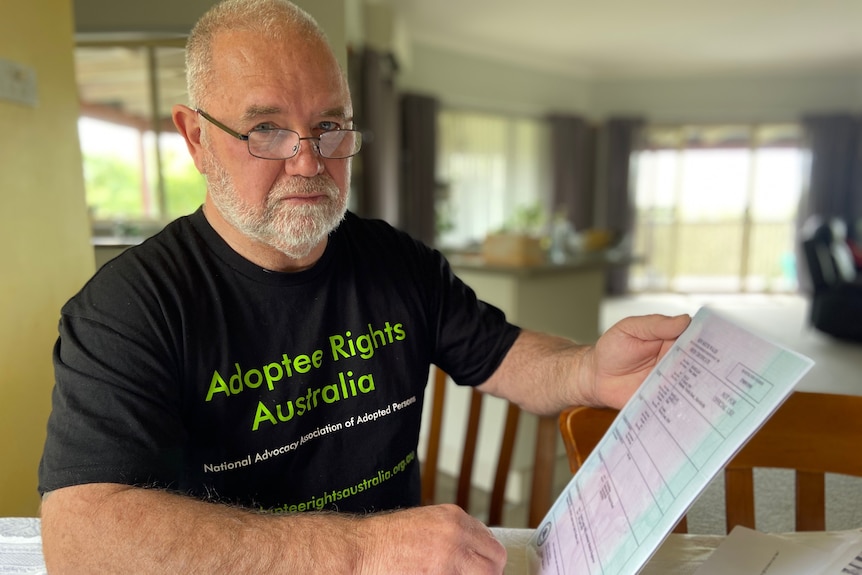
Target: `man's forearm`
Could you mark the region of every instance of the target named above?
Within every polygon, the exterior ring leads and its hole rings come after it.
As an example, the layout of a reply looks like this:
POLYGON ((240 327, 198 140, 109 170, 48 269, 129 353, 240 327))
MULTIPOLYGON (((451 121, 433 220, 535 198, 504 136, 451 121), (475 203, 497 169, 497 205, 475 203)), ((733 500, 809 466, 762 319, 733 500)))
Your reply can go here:
POLYGON ((528 330, 523 330, 494 374, 477 389, 510 400, 530 412, 543 415, 552 415, 571 405, 593 403, 592 399, 583 393, 583 388, 589 388, 594 372, 587 357, 593 346, 581 345, 564 338, 528 330))
POLYGON ((166 573, 245 574, 253 573, 282 574, 310 573, 376 575, 392 575, 413 572, 441 575, 456 572, 466 574, 502 574, 506 561, 506 550, 480 522, 455 505, 433 505, 361 517, 334 513, 314 513, 274 515, 203 502, 165 492, 111 484, 93 484, 60 489, 42 500, 43 552, 51 575, 71 573, 98 574, 166 573))
POLYGON ((47 495, 42 506, 43 548, 48 569, 52 573, 286 573, 316 572, 327 573, 353 573, 356 569, 362 544, 354 524, 360 520, 347 514, 322 513, 282 516, 266 514, 201 501, 161 491, 108 484, 94 484, 69 487, 47 495))
POLYGON ((685 314, 673 317, 652 314, 626 318, 616 323, 604 333, 594 345, 580 345, 564 338, 523 330, 494 374, 478 389, 507 399, 534 413, 550 415, 572 405, 606 406, 621 409, 643 381, 690 323, 691 318, 685 314))

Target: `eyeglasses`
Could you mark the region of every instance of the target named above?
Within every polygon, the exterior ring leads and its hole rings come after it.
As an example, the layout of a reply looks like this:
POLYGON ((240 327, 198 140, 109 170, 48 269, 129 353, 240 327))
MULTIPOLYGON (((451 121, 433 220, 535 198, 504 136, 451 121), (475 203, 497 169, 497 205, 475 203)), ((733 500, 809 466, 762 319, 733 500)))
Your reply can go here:
POLYGON ((362 143, 362 134, 359 130, 346 129, 329 131, 313 137, 301 137, 299 133, 288 129, 258 128, 251 131, 246 134, 242 134, 226 126, 200 109, 195 109, 197 113, 223 131, 236 138, 247 142, 249 153, 253 156, 264 159, 281 160, 292 158, 298 153, 303 140, 310 140, 317 153, 324 158, 337 159, 342 159, 350 157, 358 153, 362 143))

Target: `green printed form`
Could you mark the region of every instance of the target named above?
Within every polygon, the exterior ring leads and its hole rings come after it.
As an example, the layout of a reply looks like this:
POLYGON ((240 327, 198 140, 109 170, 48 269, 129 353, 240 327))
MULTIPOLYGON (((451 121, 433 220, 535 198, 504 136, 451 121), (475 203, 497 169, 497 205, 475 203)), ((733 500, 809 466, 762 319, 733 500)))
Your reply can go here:
POLYGON ((544 575, 585 574, 630 575, 638 573, 704 488, 746 441, 780 405, 814 363, 810 359, 765 340, 703 308, 693 317, 691 324, 619 414, 614 423, 552 507, 533 536, 528 550, 532 574, 544 575))

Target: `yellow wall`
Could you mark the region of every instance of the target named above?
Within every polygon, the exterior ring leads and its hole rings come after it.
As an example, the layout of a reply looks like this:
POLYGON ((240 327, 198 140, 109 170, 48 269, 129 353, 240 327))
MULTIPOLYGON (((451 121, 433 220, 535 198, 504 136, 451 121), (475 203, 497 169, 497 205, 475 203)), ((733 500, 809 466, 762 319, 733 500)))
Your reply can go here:
POLYGON ((29 0, 0 3, 0 58, 33 67, 37 73, 38 105, 32 108, 0 99, 0 292, 0 515, 35 515, 38 511, 36 472, 44 438, 53 378, 51 351, 56 335, 60 306, 92 275, 94 267, 85 203, 80 151, 77 136, 77 101, 73 62, 72 0, 29 0))

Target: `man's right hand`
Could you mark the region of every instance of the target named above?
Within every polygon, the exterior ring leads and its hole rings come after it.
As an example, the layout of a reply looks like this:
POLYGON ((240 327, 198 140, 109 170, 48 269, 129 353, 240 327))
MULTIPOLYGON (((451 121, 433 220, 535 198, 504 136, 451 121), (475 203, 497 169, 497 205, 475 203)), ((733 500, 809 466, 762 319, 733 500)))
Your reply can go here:
POLYGON ((370 537, 363 546, 360 564, 360 575, 419 573, 433 575, 439 574, 502 575, 506 562, 506 550, 485 525, 455 505, 443 504, 416 508, 370 516, 362 521, 370 528, 366 534, 370 537))

